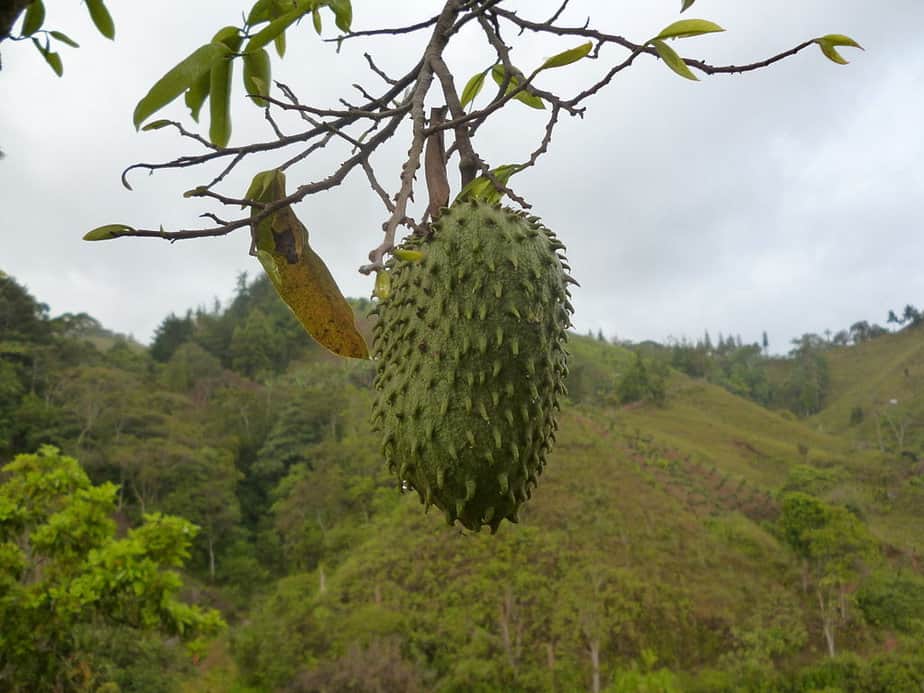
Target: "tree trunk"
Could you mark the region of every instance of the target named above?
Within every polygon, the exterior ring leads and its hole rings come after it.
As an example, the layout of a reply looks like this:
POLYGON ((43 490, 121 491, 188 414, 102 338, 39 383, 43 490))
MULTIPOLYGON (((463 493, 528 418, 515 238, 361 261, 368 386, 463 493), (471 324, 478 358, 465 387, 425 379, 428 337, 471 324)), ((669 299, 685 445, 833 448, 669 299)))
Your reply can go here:
POLYGON ((835 631, 834 614, 831 613, 830 605, 826 605, 822 591, 818 588, 817 593, 822 619, 823 632, 828 650, 829 657, 833 658, 836 654, 835 641, 835 631))
POLYGON ((589 650, 592 667, 592 693, 600 693, 601 687, 600 674, 599 641, 595 639, 590 641, 589 650))
POLYGON ((556 665, 556 660, 554 646, 552 643, 546 643, 547 666, 549 670, 549 676, 550 686, 549 690, 555 693, 556 689, 555 669, 556 665))
POLYGON ((214 549, 213 538, 210 533, 208 537, 209 568, 210 576, 211 579, 214 583, 215 577, 215 556, 214 549))
POLYGON ((511 589, 508 587, 500 603, 499 608, 498 622, 501 632, 503 646, 512 670, 517 672, 517 664, 515 652, 514 641, 511 631, 511 627, 513 624, 514 598, 511 589))
POLYGON ((881 425, 881 413, 877 412, 875 421, 876 425, 877 438, 878 442, 879 449, 881 453, 885 453, 885 449, 882 436, 881 425))
POLYGON ((323 564, 319 564, 319 594, 324 595, 327 589, 326 586, 326 576, 324 571, 323 564))

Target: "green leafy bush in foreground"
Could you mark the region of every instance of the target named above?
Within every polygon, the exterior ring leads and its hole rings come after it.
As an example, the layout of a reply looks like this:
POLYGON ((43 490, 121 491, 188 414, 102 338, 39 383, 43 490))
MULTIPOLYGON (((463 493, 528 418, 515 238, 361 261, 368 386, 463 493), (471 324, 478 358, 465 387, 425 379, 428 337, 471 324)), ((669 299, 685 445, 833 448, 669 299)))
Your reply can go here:
MULTIPOLYGON (((121 630, 118 641, 139 649, 141 660, 173 656, 152 637, 162 633, 188 640, 217 632, 224 624, 217 612, 203 610, 176 600, 182 578, 173 570, 183 566, 197 528, 181 518, 157 514, 146 515, 143 524, 117 539, 114 518, 117 487, 109 483, 94 486, 76 460, 61 454, 55 447, 43 446, 37 454, 20 455, 2 468, 4 476, 0 485, 0 643, 0 688, 13 691, 94 690, 118 677, 119 657, 105 657, 106 648, 99 645, 121 630)), ((121 666, 135 666, 137 662, 125 662, 121 666)))

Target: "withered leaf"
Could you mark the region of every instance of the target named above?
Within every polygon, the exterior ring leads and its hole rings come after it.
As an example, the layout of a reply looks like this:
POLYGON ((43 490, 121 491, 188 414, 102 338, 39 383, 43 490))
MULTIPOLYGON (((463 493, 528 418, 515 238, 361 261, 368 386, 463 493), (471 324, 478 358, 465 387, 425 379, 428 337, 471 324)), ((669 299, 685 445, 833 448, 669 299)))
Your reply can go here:
MULTIPOLYGON (((312 337, 320 344, 332 352, 341 356, 364 359, 369 359, 368 347, 355 325, 352 309, 343 296, 323 260, 311 249, 307 230, 290 207, 286 206, 258 222, 252 229, 255 252, 277 292, 312 337)), ((248 199, 269 203, 285 197, 285 176, 280 170, 258 174, 251 186, 248 199)), ((258 214, 261 208, 254 206, 251 213, 252 218, 258 214)))

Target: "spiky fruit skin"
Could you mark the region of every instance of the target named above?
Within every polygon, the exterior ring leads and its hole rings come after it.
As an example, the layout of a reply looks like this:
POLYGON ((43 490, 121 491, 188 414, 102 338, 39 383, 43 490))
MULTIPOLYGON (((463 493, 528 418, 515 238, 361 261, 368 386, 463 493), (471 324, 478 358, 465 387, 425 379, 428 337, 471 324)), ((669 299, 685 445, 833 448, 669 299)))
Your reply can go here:
POLYGON ((562 243, 533 216, 479 201, 464 201, 442 212, 428 239, 413 238, 403 248, 424 251, 424 259, 416 262, 392 261, 390 295, 379 303, 374 335, 377 370, 373 424, 381 431, 385 459, 401 481, 416 490, 425 506, 436 505, 448 519, 475 531, 488 524, 494 532, 505 517, 515 523, 519 506, 530 497, 554 441, 559 396, 566 392, 567 360, 566 343, 571 311, 562 243))

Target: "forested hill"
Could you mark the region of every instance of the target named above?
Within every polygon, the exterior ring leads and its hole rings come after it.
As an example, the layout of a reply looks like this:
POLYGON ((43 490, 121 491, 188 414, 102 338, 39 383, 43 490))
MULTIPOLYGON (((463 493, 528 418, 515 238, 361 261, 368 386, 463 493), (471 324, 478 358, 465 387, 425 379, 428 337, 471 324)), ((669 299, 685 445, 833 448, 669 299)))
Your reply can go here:
MULTIPOLYGON (((0 689, 146 691, 920 691, 924 682, 924 570, 919 555, 924 539, 924 331, 913 319, 899 332, 854 332, 841 339, 805 335, 785 359, 767 357, 762 347, 729 338, 713 343, 618 345, 574 335, 568 402, 562 412, 557 447, 518 525, 505 524, 495 537, 448 527, 438 513, 424 514, 415 494, 402 494, 385 468, 369 424, 372 364, 336 359, 312 344, 266 281, 240 279, 232 302, 164 318, 150 349, 107 331, 87 314, 54 317, 11 276, 0 274, 0 463, 50 444, 79 461, 95 485, 117 484, 112 506, 119 536, 129 536, 151 512, 180 516, 200 526, 183 570, 182 600, 220 610, 228 626, 221 634, 185 643, 103 605, 91 613, 76 612, 54 647, 19 648, 17 663, 31 658, 42 678, 23 683, 0 644, 0 689)), ((9 590, 42 584, 30 566, 9 561, 0 549, 0 622, 15 625, 9 590)), ((13 540, 2 490, 20 482, 10 468, 0 480, 0 548, 13 540)), ((362 331, 369 335, 368 301, 353 302, 362 331)), ((71 555, 61 568, 96 559, 71 555)))

